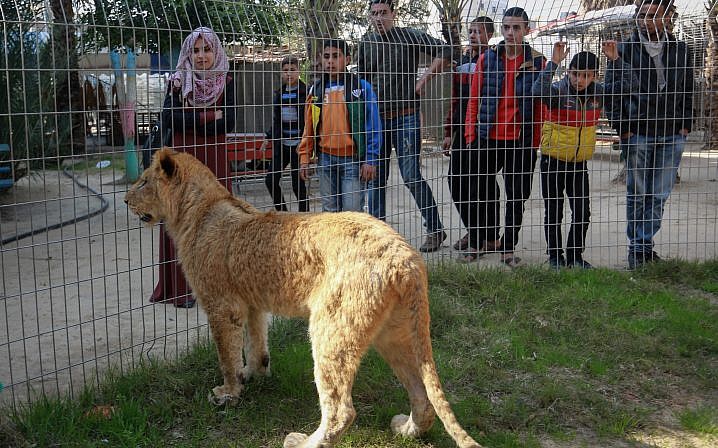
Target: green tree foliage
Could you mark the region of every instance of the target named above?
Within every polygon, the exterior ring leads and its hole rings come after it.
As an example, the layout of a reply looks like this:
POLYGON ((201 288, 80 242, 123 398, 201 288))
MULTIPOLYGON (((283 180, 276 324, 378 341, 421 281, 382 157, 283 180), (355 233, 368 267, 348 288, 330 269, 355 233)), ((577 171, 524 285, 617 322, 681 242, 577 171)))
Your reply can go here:
MULTIPOLYGON (((428 27, 427 19, 429 15, 430 3, 431 0, 395 0, 395 9, 402 26, 406 26, 426 31, 428 27)), ((352 30, 356 27, 365 31, 368 24, 368 20, 369 0, 342 0, 338 2, 339 12, 339 20, 343 26, 350 26, 352 30)), ((359 38, 364 32, 359 35, 352 34, 352 38, 359 38)), ((324 0, 324 1, 336 3, 334 0, 324 0)))
POLYGON ((288 2, 284 0, 208 0, 201 2, 193 0, 94 0, 94 6, 80 16, 83 27, 83 51, 91 51, 122 46, 134 47, 151 52, 172 52, 179 48, 184 37, 192 30, 200 26, 213 28, 224 42, 236 42, 244 44, 277 44, 288 27, 288 2))
MULTIPOLYGON (((315 66, 319 63, 318 46, 322 39, 330 37, 342 37, 351 40, 359 40, 365 33, 373 31, 369 26, 368 16, 369 6, 368 0, 303 0, 300 8, 302 19, 306 53, 312 61, 310 65, 315 66)), ((401 24, 426 31, 427 26, 426 19, 429 13, 429 0, 397 0, 395 4, 397 15, 401 20, 401 24)))

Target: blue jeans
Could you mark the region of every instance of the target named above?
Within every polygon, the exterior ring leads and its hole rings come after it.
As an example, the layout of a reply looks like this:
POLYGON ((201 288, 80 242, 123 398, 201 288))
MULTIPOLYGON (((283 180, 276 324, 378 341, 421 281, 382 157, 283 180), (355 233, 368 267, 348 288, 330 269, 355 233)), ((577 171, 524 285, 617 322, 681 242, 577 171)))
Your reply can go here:
POLYGON ((678 135, 650 137, 646 136, 634 135, 622 143, 627 146, 626 166, 627 180, 627 234, 629 242, 629 252, 640 253, 650 253, 654 246, 653 238, 660 229, 665 204, 674 186, 679 165, 685 145, 686 137, 678 135))
POLYGON ((400 172, 404 182, 414 198, 424 220, 428 233, 438 232, 443 229, 438 210, 432 191, 420 172, 420 162, 421 142, 419 113, 388 119, 382 119, 383 133, 383 143, 376 178, 369 183, 369 211, 372 216, 382 220, 386 220, 386 187, 389 175, 389 159, 393 145, 396 149, 400 172))
POLYGON ((322 210, 326 212, 355 211, 362 211, 364 193, 360 179, 360 166, 359 161, 350 156, 344 157, 331 155, 320 151, 318 161, 319 187, 322 204, 322 210))

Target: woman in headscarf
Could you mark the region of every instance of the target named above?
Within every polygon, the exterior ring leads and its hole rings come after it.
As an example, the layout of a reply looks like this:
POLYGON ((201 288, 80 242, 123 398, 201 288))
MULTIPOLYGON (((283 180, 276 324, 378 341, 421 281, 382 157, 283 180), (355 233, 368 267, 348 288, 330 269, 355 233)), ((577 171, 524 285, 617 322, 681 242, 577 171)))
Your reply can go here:
MULTIPOLYGON (((194 30, 183 42, 175 73, 170 77, 168 91, 163 104, 162 121, 173 130, 172 146, 175 151, 190 153, 210 168, 225 187, 232 191, 225 145, 226 133, 233 129, 235 121, 234 108, 234 87, 232 79, 228 74, 229 62, 219 38, 212 29, 201 27, 194 30)), ((161 224, 160 229, 160 252, 159 279, 149 302, 160 302, 173 303, 176 307, 187 308, 194 306, 195 300, 178 263, 173 243, 161 224)))

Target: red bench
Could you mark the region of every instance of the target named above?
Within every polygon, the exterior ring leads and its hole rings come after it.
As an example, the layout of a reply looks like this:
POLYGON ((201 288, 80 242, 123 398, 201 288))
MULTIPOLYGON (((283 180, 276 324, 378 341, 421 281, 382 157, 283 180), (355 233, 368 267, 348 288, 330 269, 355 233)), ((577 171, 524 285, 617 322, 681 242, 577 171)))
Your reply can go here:
POLYGON ((272 147, 271 140, 263 151, 261 147, 265 140, 265 133, 228 133, 226 136, 226 147, 228 162, 237 161, 239 166, 236 171, 231 172, 231 177, 254 176, 266 173, 265 162, 272 159, 272 147))

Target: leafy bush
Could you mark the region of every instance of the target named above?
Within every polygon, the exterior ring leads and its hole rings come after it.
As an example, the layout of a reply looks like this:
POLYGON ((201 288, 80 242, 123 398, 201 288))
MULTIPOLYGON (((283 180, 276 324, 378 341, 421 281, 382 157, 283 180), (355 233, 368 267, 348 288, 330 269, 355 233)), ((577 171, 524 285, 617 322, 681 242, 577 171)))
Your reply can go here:
POLYGON ((16 167, 15 177, 20 178, 26 171, 17 169, 21 164, 33 168, 41 167, 50 160, 68 156, 82 148, 84 141, 84 117, 82 112, 71 113, 70 98, 81 101, 81 94, 77 90, 79 83, 75 69, 77 59, 74 48, 74 39, 52 38, 54 29, 61 37, 72 32, 73 27, 57 30, 58 24, 51 28, 42 25, 51 25, 42 19, 47 11, 42 0, 0 0, 0 6, 7 30, 4 43, 6 58, 0 58, 0 85, 5 96, 0 103, 0 143, 8 143, 12 151, 12 159, 16 167))

